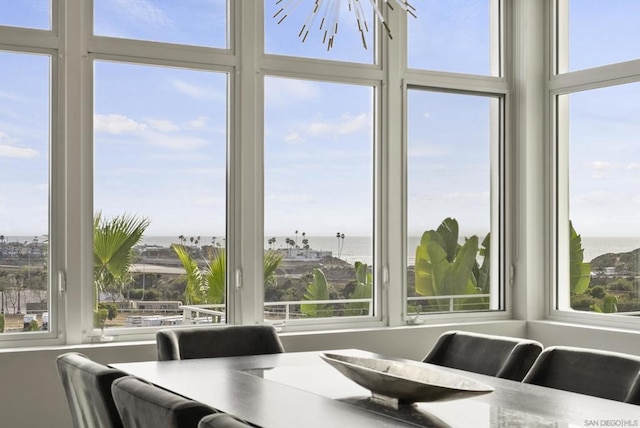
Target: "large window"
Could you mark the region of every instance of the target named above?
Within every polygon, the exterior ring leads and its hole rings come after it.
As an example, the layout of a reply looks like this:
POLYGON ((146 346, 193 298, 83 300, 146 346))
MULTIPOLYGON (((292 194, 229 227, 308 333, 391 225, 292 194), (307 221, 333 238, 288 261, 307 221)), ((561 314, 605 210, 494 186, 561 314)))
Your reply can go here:
POLYGON ((0 262, 0 316, 4 322, 0 324, 0 333, 48 330, 50 305, 49 298, 49 211, 51 122, 50 117, 51 95, 51 57, 47 55, 10 52, 0 52, 0 157, 0 262))
POLYGON ((573 316, 592 323, 604 320, 626 326, 634 322, 628 317, 616 317, 611 315, 639 315, 640 311, 640 232, 636 215, 639 205, 636 189, 640 181, 638 151, 639 146, 637 117, 640 112, 635 102, 640 92, 640 53, 633 42, 637 29, 631 18, 637 15, 638 3, 628 1, 610 2, 605 9, 598 2, 558 0, 555 5, 557 23, 556 68, 559 74, 551 86, 554 132, 556 143, 555 157, 557 161, 556 190, 557 199, 556 208, 557 257, 556 276, 557 291, 554 306, 561 316, 573 316), (593 70, 573 71, 600 66, 593 70))
POLYGON ((373 274, 374 190, 373 87, 268 77, 265 82, 265 215, 265 310, 267 319, 300 319, 373 315, 373 274))
POLYGON ((227 75, 223 73, 111 62, 97 61, 95 65, 94 128, 94 242, 97 326, 125 327, 171 325, 187 322, 220 322, 225 320, 225 279, 227 100, 227 75))
POLYGON ((324 2, 315 18, 305 2, 112 0, 17 2, 0 19, 0 177, 3 189, 0 195, 0 288, 6 324, 17 336, 66 343, 151 338, 158 328, 182 325, 240 323, 273 323, 286 330, 396 326, 419 319, 451 317, 506 318, 504 297, 506 193, 505 114, 512 84, 502 70, 503 2, 496 0, 415 2, 417 19, 404 14, 395 2, 376 1, 394 38, 381 27, 369 2, 324 2), (425 292, 422 239, 426 231, 436 231, 447 218, 456 222, 457 232, 448 236, 454 256, 469 261, 472 272, 462 286, 425 292), (330 46, 322 41, 321 19, 339 19, 340 28, 330 46), (23 333, 32 320, 24 315, 35 315, 40 333, 23 333), (309 19, 309 34, 303 42, 297 35, 309 19), (33 17, 22 21, 26 9, 33 17))
POLYGON ((636 122, 640 110, 633 101, 640 95, 640 82, 558 96, 558 104, 566 110, 565 121, 558 124, 560 135, 565 135, 563 151, 567 153, 568 171, 568 216, 570 221, 567 236, 571 238, 565 260, 569 261, 569 281, 570 309, 601 313, 626 313, 633 315, 640 314, 640 229, 636 213, 640 210, 640 202, 636 190, 640 184, 640 160, 637 155, 639 126, 636 122))
POLYGON ((408 314, 496 309, 500 307, 498 300, 500 286, 497 280, 499 247, 495 245, 501 231, 492 229, 492 217, 497 214, 491 198, 498 199, 497 175, 492 176, 491 169, 500 169, 497 155, 500 145, 499 134, 493 135, 491 131, 499 128, 500 97, 489 97, 469 94, 410 89, 408 94, 407 189, 407 239, 408 269, 407 274, 408 314))

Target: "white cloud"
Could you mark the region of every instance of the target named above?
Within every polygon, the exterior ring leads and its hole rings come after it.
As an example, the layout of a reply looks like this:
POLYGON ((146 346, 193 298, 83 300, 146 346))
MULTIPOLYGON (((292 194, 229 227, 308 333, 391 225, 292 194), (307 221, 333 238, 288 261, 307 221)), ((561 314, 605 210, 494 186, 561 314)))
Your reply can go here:
POLYGON ((180 128, 172 122, 167 120, 153 120, 153 119, 148 121, 149 124, 152 128, 162 132, 171 132, 178 131, 180 128))
POLYGON ((354 133, 360 130, 365 129, 370 125, 371 125, 371 121, 368 119, 368 115, 366 113, 362 113, 354 117, 347 114, 342 116, 343 121, 337 127, 337 133, 342 135, 354 133))
POLYGON ((173 88, 179 92, 191 98, 200 100, 201 99, 218 100, 227 96, 225 95, 221 95, 215 91, 210 88, 206 88, 206 89, 178 79, 175 79, 170 82, 173 88))
POLYGON ((627 169, 633 170, 634 169, 640 169, 640 163, 636 162, 633 162, 627 165, 627 169))
POLYGON ((423 115, 423 117, 427 119, 431 117, 430 114, 431 113, 425 112, 423 115))
POLYGON ((115 114, 107 115, 95 115, 95 131, 113 134, 131 134, 135 135, 138 141, 155 146, 174 149, 185 149, 189 150, 202 147, 210 143, 205 138, 193 137, 180 131, 180 127, 171 121, 165 120, 148 119, 145 123, 139 122, 123 115, 115 114))
POLYGON ((293 132, 284 136, 284 141, 288 143, 299 143, 303 141, 303 139, 301 135, 297 132, 293 132))
POLYGON ((3 144, 0 144, 0 158, 17 158, 24 159, 36 157, 38 153, 35 149, 17 147, 3 144))
POLYGON ((209 121, 209 118, 205 116, 199 116, 195 119, 187 122, 187 126, 194 129, 199 129, 205 127, 209 121))
POLYGON ((14 144, 17 142, 6 133, 0 130, 0 158, 18 158, 23 159, 36 157, 38 153, 35 149, 21 147, 14 144))
POLYGON ((265 89, 265 97, 268 105, 274 105, 289 104, 293 100, 310 100, 315 99, 319 96, 320 92, 317 84, 304 80, 300 80, 277 78, 270 78, 266 80, 265 89))
POLYGON ((113 8, 118 11, 130 20, 140 24, 140 23, 156 27, 162 27, 170 25, 170 20, 163 11, 147 0, 115 0, 116 5, 113 8))
POLYGON ((353 115, 347 114, 342 115, 338 121, 334 122, 315 122, 310 125, 307 130, 308 134, 316 136, 320 135, 329 134, 348 135, 368 128, 370 121, 366 113, 362 113, 354 117, 353 115))
POLYGON ((147 124, 140 123, 123 115, 116 114, 102 115, 97 114, 94 118, 94 131, 99 132, 103 132, 113 134, 119 134, 143 131, 147 129, 147 124))
POLYGON ((598 170, 606 170, 619 168, 620 165, 609 162, 603 161, 594 161, 589 164, 589 167, 598 170))

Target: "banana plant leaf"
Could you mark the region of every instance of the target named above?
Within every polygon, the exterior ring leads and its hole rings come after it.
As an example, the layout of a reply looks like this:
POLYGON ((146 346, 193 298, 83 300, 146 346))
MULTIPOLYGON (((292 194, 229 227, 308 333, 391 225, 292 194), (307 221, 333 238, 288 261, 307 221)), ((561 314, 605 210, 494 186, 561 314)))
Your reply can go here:
MULTIPOLYGON (((329 300, 330 297, 329 288, 325 275, 321 269, 315 268, 313 271, 313 281, 308 285, 304 296, 304 300, 329 300)), ((309 317, 329 317, 333 316, 333 308, 327 304, 301 304, 301 312, 309 317)))

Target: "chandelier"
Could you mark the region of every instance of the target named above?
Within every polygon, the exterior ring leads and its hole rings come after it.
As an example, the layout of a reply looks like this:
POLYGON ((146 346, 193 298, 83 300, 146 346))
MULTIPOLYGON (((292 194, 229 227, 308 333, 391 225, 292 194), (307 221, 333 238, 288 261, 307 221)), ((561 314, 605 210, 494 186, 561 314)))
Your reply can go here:
MULTIPOLYGON (((308 13, 307 17, 298 34, 302 42, 306 41, 309 31, 317 25, 317 30, 322 32, 322 42, 329 50, 333 47, 335 38, 338 32, 341 7, 343 0, 277 0, 275 5, 282 5, 272 17, 280 24, 303 3, 311 4, 312 6, 308 13), (320 19, 319 25, 315 22, 320 19)), ((388 37, 392 39, 392 34, 378 5, 378 0, 345 0, 347 4, 348 12, 354 15, 364 48, 367 49, 365 33, 369 32, 369 28, 362 2, 370 4, 373 10, 374 19, 385 31, 388 37)), ((381 0, 385 7, 394 12, 396 6, 416 19, 415 8, 406 0, 381 0)))

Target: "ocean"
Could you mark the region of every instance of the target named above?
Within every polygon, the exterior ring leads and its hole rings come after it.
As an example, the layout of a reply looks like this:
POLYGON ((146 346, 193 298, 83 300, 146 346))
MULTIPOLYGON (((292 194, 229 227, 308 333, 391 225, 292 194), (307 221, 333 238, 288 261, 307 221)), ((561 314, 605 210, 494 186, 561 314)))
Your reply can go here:
MULTIPOLYGON (((358 261, 371 265, 373 260, 373 239, 369 237, 361 237, 357 236, 351 237, 347 235, 343 240, 333 236, 311 237, 307 236, 310 247, 315 250, 330 251, 337 258, 340 253, 340 258, 352 264, 358 261)), ((584 250, 584 261, 588 262, 598 256, 609 253, 618 253, 631 251, 640 247, 640 237, 581 237, 584 250)), ((168 246, 179 241, 176 238, 170 237, 146 237, 144 243, 152 245, 168 246)), ((419 236, 409 237, 408 248, 408 264, 413 265, 415 258, 415 250, 420 240, 419 236)), ((286 248, 286 238, 296 240, 295 235, 290 237, 277 236, 273 248, 286 248)), ((207 245, 211 243, 211 237, 201 237, 200 245, 207 245)), ((267 237, 264 244, 265 249, 271 248, 267 237)), ((297 245, 302 246, 302 236, 298 235, 297 245)))
MULTIPOLYGON (((373 258, 373 239, 369 237, 347 236, 343 239, 339 239, 333 236, 306 237, 311 248, 315 250, 331 251, 334 257, 339 257, 352 264, 358 261, 368 264, 372 264, 373 258)), ((587 237, 583 236, 582 241, 584 252, 584 261, 588 262, 601 254, 628 252, 640 247, 640 237, 587 237)), ((179 243, 178 237, 162 236, 148 236, 143 238, 143 244, 168 247, 173 243, 179 243)), ((298 234, 297 241, 295 235, 287 237, 277 235, 275 243, 271 247, 268 242, 269 237, 265 239, 264 248, 287 248, 286 239, 292 239, 302 248, 302 236, 298 234)), ((409 238, 408 264, 413 265, 415 258, 415 250, 421 237, 417 236, 409 238)), ((15 237, 5 237, 5 242, 33 242, 34 236, 17 236, 15 237)), ((213 237, 207 236, 202 236, 198 245, 210 245, 213 237)), ((39 236, 39 242, 45 242, 46 238, 39 236)), ((188 236, 186 243, 190 244, 188 236)))
MULTIPOLYGON (((331 236, 313 237, 307 236, 310 247, 315 250, 330 251, 337 257, 340 253, 340 258, 352 264, 358 261, 371 265, 373 260, 373 239, 369 237, 361 237, 357 236, 351 237, 347 235, 344 240, 331 236)), ((629 252, 640 247, 640 237, 581 237, 584 250, 584 261, 588 262, 598 256, 609 253, 629 252)), ((148 237, 143 241, 147 244, 166 246, 178 242, 177 238, 169 237, 148 237)), ((419 236, 409 237, 408 248, 408 264, 413 265, 415 258, 415 250, 420 240, 419 236)), ((287 248, 286 243, 287 237, 277 235, 273 248, 287 248)), ((211 243, 211 237, 201 237, 200 245, 206 245, 211 243)), ((302 246, 302 238, 299 234, 297 241, 298 246, 302 246)), ((264 245, 265 249, 271 248, 266 237, 264 245)), ((296 240, 295 235, 287 238, 296 240)))

